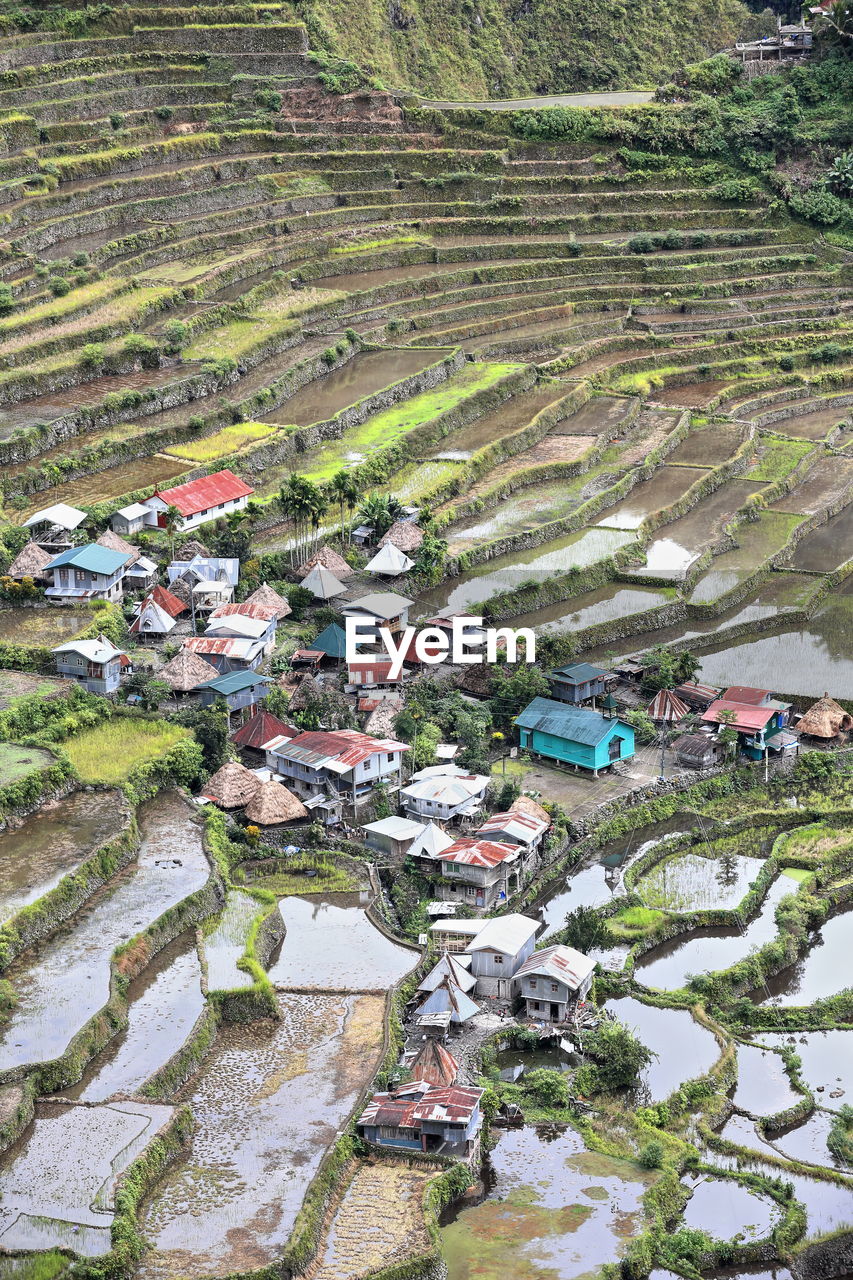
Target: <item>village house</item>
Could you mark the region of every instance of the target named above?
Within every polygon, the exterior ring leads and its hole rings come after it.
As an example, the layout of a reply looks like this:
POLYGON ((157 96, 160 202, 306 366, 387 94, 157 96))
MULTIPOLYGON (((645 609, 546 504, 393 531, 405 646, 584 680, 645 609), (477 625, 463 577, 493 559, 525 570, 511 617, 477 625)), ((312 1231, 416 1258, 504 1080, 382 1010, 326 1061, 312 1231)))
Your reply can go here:
POLYGON ((56 671, 61 676, 73 679, 82 684, 90 692, 105 695, 114 694, 119 688, 122 674, 130 665, 128 657, 104 636, 100 634, 97 638, 72 641, 53 648, 56 671))
POLYGON ((217 675, 216 668, 199 656, 183 647, 158 673, 157 678, 168 685, 177 702, 189 697, 194 701, 199 701, 198 689, 217 675))
POLYGON ((217 519, 245 508, 254 490, 230 471, 226 469, 165 490, 155 490, 154 494, 141 502, 148 512, 144 520, 145 527, 165 528, 166 512, 172 506, 180 513, 179 531, 185 532, 211 520, 217 519))
POLYGON ((677 686, 674 692, 688 707, 692 711, 705 711, 716 700, 720 697, 721 690, 709 685, 690 681, 677 686))
POLYGON ((23 522, 23 527, 31 530, 33 540, 40 546, 54 552, 65 549, 71 545, 70 535, 87 519, 87 513, 64 503, 57 503, 32 515, 23 522))
POLYGON ((262 640, 237 638, 223 638, 215 636, 191 636, 184 641, 184 647, 202 657, 214 666, 220 674, 236 671, 256 670, 264 656, 264 648, 262 640))
POLYGON ((556 669, 547 675, 553 700, 578 705, 602 696, 617 682, 616 674, 586 662, 575 662, 556 669))
POLYGON ((271 678, 246 670, 222 674, 198 686, 197 691, 202 706, 212 705, 220 699, 224 700, 228 708, 229 714, 253 707, 268 695, 271 678))
POLYGON ((242 750, 263 755, 266 744, 275 738, 299 736, 300 730, 284 722, 267 710, 255 705, 247 720, 231 737, 232 743, 242 750))
POLYGON ((678 763, 688 768, 699 770, 715 767, 725 760, 725 747, 715 736, 707 733, 693 733, 681 735, 670 744, 678 763))
POLYGON ((46 573, 46 568, 53 557, 50 552, 41 547, 35 541, 28 541, 15 557, 6 572, 6 576, 17 582, 21 582, 28 577, 36 585, 44 585, 50 580, 50 576, 46 573))
POLYGON ((170 589, 190 604, 194 613, 209 613, 218 607, 232 601, 239 578, 239 559, 228 558, 195 555, 188 561, 173 561, 167 568, 170 589))
POLYGON ((407 855, 416 869, 428 874, 437 871, 441 853, 454 843, 453 837, 432 821, 423 824, 419 833, 408 848, 407 855))
POLYGON ((316 568, 323 568, 328 570, 341 582, 345 582, 355 572, 339 552, 328 546, 323 546, 296 569, 296 578, 303 579, 316 568))
POLYGON ((465 990, 448 975, 444 975, 430 988, 417 990, 412 1018, 416 1027, 428 1034, 444 1035, 453 1027, 461 1027, 480 1012, 480 1008, 465 990))
POLYGON ((403 1065, 409 1072, 409 1079, 424 1081, 436 1087, 449 1087, 455 1083, 459 1072, 459 1063, 440 1042, 433 1038, 427 1038, 420 1049, 416 1053, 404 1052, 403 1065))
POLYGON ((468 1086, 434 1087, 423 1081, 414 1081, 391 1093, 378 1093, 371 1098, 357 1123, 357 1131, 364 1141, 380 1146, 444 1155, 466 1161, 475 1160, 478 1154, 482 1118, 480 1105, 484 1090, 468 1086))
POLYGON ((441 879, 435 884, 436 897, 443 901, 462 902, 473 909, 487 911, 503 903, 522 886, 534 860, 523 846, 498 843, 490 840, 474 837, 458 839, 440 853, 441 879))
POLYGON ((733 686, 724 690, 720 696, 724 700, 738 703, 770 707, 778 712, 777 721, 777 729, 784 729, 789 722, 792 710, 792 705, 780 700, 776 694, 770 690, 763 689, 747 686, 733 686))
POLYGON ((485 925, 486 921, 482 919, 444 917, 435 920, 430 926, 429 933, 430 947, 434 950, 451 954, 464 954, 469 944, 485 925))
POLYGON ((344 630, 338 625, 331 622, 327 627, 316 636, 310 643, 310 650, 321 653, 323 661, 327 659, 338 662, 344 659, 346 647, 346 638, 344 630))
POLYGON ((130 634, 141 637, 163 638, 174 630, 179 620, 189 612, 188 607, 185 603, 164 587, 157 584, 139 605, 137 615, 129 627, 130 634))
POLYGON ((797 723, 797 734, 829 742, 843 734, 848 734, 853 727, 853 717, 840 704, 825 693, 821 698, 811 705, 797 723))
POLYGON ((414 841, 421 835, 425 824, 397 816, 390 816, 364 825, 360 828, 366 833, 366 842, 369 847, 382 853, 396 863, 402 863, 414 841))
POLYGON ((240 638, 258 641, 262 646, 264 654, 269 654, 275 648, 277 624, 277 619, 274 612, 259 605, 229 603, 218 606, 209 614, 204 635, 221 638, 240 638))
POLYGON ((244 605, 259 606, 267 610, 267 617, 274 617, 277 621, 281 621, 291 614, 292 610, 287 600, 272 588, 267 582, 263 583, 245 599, 244 605))
POLYGON ((51 576, 51 585, 46 588, 45 595, 50 600, 69 603, 89 599, 101 599, 118 602, 123 596, 124 572, 128 557, 121 553, 91 543, 78 548, 70 548, 53 557, 45 568, 45 573, 51 576))
POLYGON ((536 934, 541 926, 539 921, 516 913, 484 920, 482 926, 465 947, 465 953, 471 957, 470 971, 476 979, 476 992, 478 996, 507 1000, 513 997, 517 989, 516 976, 522 965, 534 952, 536 934))
POLYGON ((142 532, 149 516, 149 508, 141 503, 133 503, 114 512, 110 520, 111 528, 117 533, 124 536, 130 536, 142 532))
POLYGON ((401 792, 401 802, 408 816, 445 821, 472 816, 480 810, 490 781, 488 776, 467 773, 457 765, 433 766, 413 775, 409 783, 401 792))
POLYGON ((310 799, 328 793, 354 808, 370 797, 377 783, 398 784, 401 779, 403 754, 410 749, 407 744, 388 739, 375 739, 353 730, 303 732, 296 737, 282 740, 275 739, 266 746, 266 765, 275 776, 284 778, 289 786, 301 797, 310 799))
POLYGON ((96 539, 96 545, 125 554, 127 558, 124 570, 123 592, 128 593, 146 591, 154 585, 157 579, 157 566, 155 562, 142 554, 139 548, 130 544, 112 530, 107 530, 96 539))
POLYGON ((522 846, 528 854, 537 854, 551 823, 547 816, 539 817, 514 809, 505 812, 493 814, 476 829, 475 836, 507 844, 522 846))
POLYGON ((348 683, 360 689, 395 688, 403 683, 402 673, 392 677, 391 672, 392 665, 390 661, 381 659, 377 656, 373 659, 367 658, 348 664, 348 683))
POLYGON ((721 731, 728 728, 737 732, 739 748, 749 759, 760 760, 767 751, 795 749, 798 739, 793 735, 783 733, 779 721, 782 713, 777 706, 752 702, 739 702, 723 697, 714 702, 704 714, 702 718, 705 723, 718 725, 721 731))
POLYGON ((365 572, 375 576, 396 577, 407 572, 414 567, 414 561, 392 543, 385 543, 365 566, 365 572))
POLYGON ((634 755, 634 732, 632 727, 609 714, 581 707, 567 705, 551 699, 536 697, 513 722, 518 727, 521 747, 533 755, 587 770, 597 777, 600 771, 634 755))
POLYGON ((566 1022, 577 1002, 585 1000, 590 988, 596 962, 573 948, 558 944, 533 953, 519 968, 517 974, 518 993, 524 1001, 527 1016, 537 1021, 566 1022))
POLYGON ((379 640, 381 630, 386 630, 395 635, 408 625, 408 611, 414 601, 392 592, 382 592, 369 594, 341 605, 341 613, 347 618, 356 619, 366 624, 364 635, 369 642, 371 632, 374 640, 379 640))

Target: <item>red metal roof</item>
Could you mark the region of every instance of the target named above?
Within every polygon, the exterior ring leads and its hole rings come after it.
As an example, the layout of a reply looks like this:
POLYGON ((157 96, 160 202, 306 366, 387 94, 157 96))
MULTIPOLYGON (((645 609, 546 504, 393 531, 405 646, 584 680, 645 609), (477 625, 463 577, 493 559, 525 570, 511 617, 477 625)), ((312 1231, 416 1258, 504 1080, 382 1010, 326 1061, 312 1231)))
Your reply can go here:
POLYGON ((467 1124, 477 1107, 484 1091, 478 1088, 463 1086, 453 1086, 445 1088, 431 1088, 414 1107, 414 1118, 419 1121, 446 1120, 455 1124, 467 1124))
POLYGON ((157 584, 151 591, 148 598, 152 600, 170 616, 175 618, 188 611, 189 606, 163 586, 157 584))
POLYGON ((229 603, 218 606, 210 615, 211 619, 237 615, 265 621, 269 621, 278 616, 278 612, 274 606, 255 603, 247 601, 241 603, 229 603))
POLYGON ((761 703, 767 698, 772 697, 772 691, 746 686, 733 686, 722 692, 722 700, 743 704, 751 704, 756 705, 761 703))
POLYGON ((662 689, 656 695, 648 707, 647 712, 650 718, 654 721, 674 722, 682 719, 689 714, 689 708, 686 703, 674 693, 667 689, 662 689))
POLYGON ((757 706, 752 704, 736 702, 722 698, 714 702, 703 715, 704 722, 725 723, 723 713, 730 711, 734 713, 731 723, 731 727, 744 732, 755 732, 763 729, 777 712, 778 708, 757 706))
POLYGON ((250 640, 242 638, 231 638, 219 639, 211 637, 189 637, 184 642, 184 647, 198 654, 213 654, 225 656, 243 656, 255 645, 262 646, 262 640, 250 640))
POLYGON ((322 757, 337 759, 341 764, 351 767, 360 763, 378 753, 390 753, 410 750, 407 744, 388 739, 377 739, 353 730, 339 730, 337 731, 310 731, 302 733, 290 741, 293 746, 322 757))
POLYGON ((268 711, 259 710, 231 736, 231 740, 238 746, 260 750, 266 743, 277 737, 292 738, 298 736, 299 730, 288 725, 268 711))
POLYGON ((225 469, 211 475, 203 477, 169 489, 155 491, 155 496, 169 505, 174 505, 185 518, 210 509, 226 502, 249 496, 254 493, 254 489, 229 470, 225 469))
POLYGON ((440 853, 440 861, 450 861, 462 864, 490 868, 498 865, 510 857, 516 856, 519 852, 519 847, 481 839, 461 838, 440 853))

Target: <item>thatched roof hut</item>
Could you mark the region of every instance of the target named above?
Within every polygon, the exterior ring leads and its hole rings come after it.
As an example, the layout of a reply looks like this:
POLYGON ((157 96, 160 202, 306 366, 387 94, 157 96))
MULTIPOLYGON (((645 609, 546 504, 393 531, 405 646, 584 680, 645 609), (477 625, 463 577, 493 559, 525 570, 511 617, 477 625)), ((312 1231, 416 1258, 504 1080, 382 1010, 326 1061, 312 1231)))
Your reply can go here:
POLYGON ((45 579, 44 568, 53 557, 52 553, 45 550, 33 541, 28 541, 12 562, 7 571, 7 576, 17 581, 21 581, 25 577, 29 577, 35 580, 45 579))
POLYGON ((409 554, 418 550, 423 542, 424 538, 423 530, 417 525, 410 521, 396 521, 388 530, 379 541, 379 547, 391 544, 403 552, 409 554))
POLYGON ((202 794, 222 808, 229 809, 244 807, 253 799, 262 785, 257 776, 241 764, 234 762, 227 762, 209 780, 202 794))
POLYGON ((381 700, 379 704, 369 715, 364 726, 364 732, 371 736, 379 738, 394 737, 394 723, 397 717, 403 709, 405 704, 401 697, 392 696, 381 700))
POLYGON ((107 529, 96 540, 98 545, 125 555, 129 558, 129 563, 133 564, 140 558, 141 552, 138 548, 130 544, 118 534, 111 529, 107 529))
POLYGON ((262 826, 271 826, 282 825, 288 822, 307 819, 310 815, 302 802, 280 782, 272 780, 261 784, 245 810, 245 817, 252 823, 262 826))
POLYGON ((174 561, 189 561, 198 556, 205 558, 209 558, 211 554, 208 548, 198 540, 191 539, 175 552, 174 561))
POLYGON ((310 703, 322 697, 322 689, 311 673, 305 673, 293 689, 288 704, 288 712, 304 711, 310 703))
POLYGON ((319 567, 329 569, 340 582, 352 576, 354 571, 351 567, 339 553, 329 546, 324 546, 300 566, 296 571, 296 576, 301 579, 306 577, 312 570, 319 567))
POLYGON ((199 655, 183 647, 162 669, 158 674, 158 678, 166 682, 174 693, 182 694, 191 692, 206 682, 214 678, 219 674, 216 668, 199 655))
POLYGON ((265 582, 246 598, 245 604, 258 605, 274 611, 273 616, 280 621, 291 613, 291 608, 287 601, 277 592, 265 582))
POLYGON ((809 708, 798 723, 797 729, 800 734, 824 740, 829 740, 837 737, 839 733, 846 732, 853 728, 853 717, 837 702, 826 693, 809 708))

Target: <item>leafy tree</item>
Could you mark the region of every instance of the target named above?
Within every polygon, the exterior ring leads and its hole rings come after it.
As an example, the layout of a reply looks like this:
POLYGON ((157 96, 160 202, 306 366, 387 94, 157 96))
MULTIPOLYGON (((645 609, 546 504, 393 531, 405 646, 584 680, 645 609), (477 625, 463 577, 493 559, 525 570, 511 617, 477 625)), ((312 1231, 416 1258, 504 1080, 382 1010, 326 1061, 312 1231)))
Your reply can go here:
POLYGON ((657 729, 647 712, 641 708, 636 708, 620 714, 621 718, 634 729, 637 743, 641 745, 648 744, 655 741, 657 737, 657 729))
POLYGON ((387 494, 373 494, 364 501, 358 511, 358 518, 361 523, 372 526, 377 537, 381 538, 400 517, 403 513, 402 505, 395 496, 387 494))
POLYGON ((167 508, 163 516, 163 527, 166 534, 169 546, 170 558, 174 560, 174 549, 175 537, 182 527, 183 517, 179 509, 171 503, 167 508))
POLYGON ((228 744, 229 740, 227 707, 224 700, 220 699, 212 706, 204 708, 199 707, 181 708, 173 718, 179 723, 191 729, 201 749, 204 767, 208 774, 212 774, 224 764, 228 758, 228 744))
POLYGON ((660 1168, 663 1162, 664 1156, 664 1149, 663 1145, 660 1141, 653 1139, 648 1142, 640 1149, 639 1156, 639 1163, 645 1168, 650 1170, 660 1168))
POLYGON ((286 597, 291 609, 291 617, 294 622, 301 621, 305 616, 306 612, 314 602, 314 596, 310 590, 300 585, 295 585, 288 588, 286 592, 286 597))
POLYGON ((359 497, 359 486, 351 472, 341 468, 332 478, 326 487, 326 492, 330 502, 338 505, 340 513, 340 531, 342 542, 345 535, 345 522, 346 514, 352 514, 359 497))
POLYGON ((673 689, 678 685, 693 679, 701 666, 701 660, 687 650, 676 652, 661 644, 653 648, 647 656, 647 666, 643 678, 642 685, 645 690, 655 692, 664 689, 673 689))
POLYGON ((552 1109, 565 1109, 569 1103, 569 1094, 567 1081, 565 1075, 557 1070, 542 1068, 537 1068, 526 1074, 523 1083, 525 1092, 530 1094, 539 1104, 552 1109))
POLYGON ((827 781, 837 773, 837 764, 833 756, 829 752, 809 751, 799 756, 794 769, 794 776, 798 781, 819 783, 827 781))
POLYGON ((585 954, 596 948, 607 945, 609 937, 605 922, 596 908, 582 905, 567 915, 562 935, 565 944, 585 954))
POLYGON ((604 1090, 614 1090, 632 1086, 636 1083, 642 1071, 656 1055, 644 1045, 632 1031, 618 1021, 604 1020, 599 1028, 585 1038, 584 1049, 595 1059, 598 1081, 604 1090))
POLYGON ((4 316, 10 314, 14 307, 15 299, 11 287, 8 283, 2 282, 0 285, 0 316, 4 316))
POLYGON ((510 726, 515 718, 536 696, 548 696, 550 688, 547 680, 538 667, 527 663, 511 667, 503 663, 493 668, 494 680, 489 704, 495 725, 510 726))
POLYGON ((424 722, 419 727, 413 746, 411 756, 413 772, 435 763, 435 750, 442 738, 441 728, 430 722, 424 722))

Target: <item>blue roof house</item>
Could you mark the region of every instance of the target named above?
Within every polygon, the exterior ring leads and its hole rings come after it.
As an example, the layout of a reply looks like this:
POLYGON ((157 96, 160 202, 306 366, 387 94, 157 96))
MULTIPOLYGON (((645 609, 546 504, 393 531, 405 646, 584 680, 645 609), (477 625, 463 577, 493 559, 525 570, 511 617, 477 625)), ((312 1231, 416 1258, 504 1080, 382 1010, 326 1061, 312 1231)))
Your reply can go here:
POLYGON ((596 697, 603 696, 606 691, 607 684, 615 679, 610 672, 586 662, 574 662, 556 669, 548 675, 552 697, 558 701, 578 705, 596 697))
POLYGON ((71 602, 83 599, 97 599, 118 600, 122 598, 124 574, 132 557, 128 554, 104 547, 96 543, 91 543, 82 547, 71 548, 52 558, 45 567, 45 573, 51 575, 53 581, 44 594, 48 599, 71 602))
POLYGON ((633 756, 635 748, 633 728, 622 721, 597 711, 570 705, 538 696, 516 717, 515 724, 519 731, 521 747, 534 755, 587 770, 598 776, 599 771, 633 756))
POLYGON ((200 696, 200 702, 202 706, 212 705, 220 698, 224 699, 230 713, 252 706, 268 696, 268 686, 272 683, 271 678, 250 670, 237 670, 218 676, 198 686, 196 691, 200 696))

